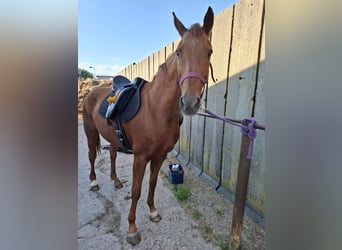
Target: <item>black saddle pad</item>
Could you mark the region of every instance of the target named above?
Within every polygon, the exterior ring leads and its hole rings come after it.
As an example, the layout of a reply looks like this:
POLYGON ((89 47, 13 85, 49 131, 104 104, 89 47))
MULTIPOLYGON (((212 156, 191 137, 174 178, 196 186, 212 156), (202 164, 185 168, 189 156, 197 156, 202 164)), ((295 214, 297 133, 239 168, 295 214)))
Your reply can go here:
POLYGON ((105 97, 100 106, 99 111, 100 116, 106 119, 113 120, 127 121, 133 118, 139 110, 140 106, 140 92, 142 87, 146 81, 141 78, 136 78, 131 82, 127 82, 125 79, 121 78, 121 84, 116 85, 115 77, 113 80, 113 90, 110 94, 105 97))

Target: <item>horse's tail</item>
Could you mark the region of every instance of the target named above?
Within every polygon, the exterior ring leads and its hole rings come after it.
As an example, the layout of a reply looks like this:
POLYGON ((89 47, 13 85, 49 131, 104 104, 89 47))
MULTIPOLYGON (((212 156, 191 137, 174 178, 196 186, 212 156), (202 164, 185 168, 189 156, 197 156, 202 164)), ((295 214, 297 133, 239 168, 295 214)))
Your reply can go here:
POLYGON ((86 134, 88 138, 88 143, 90 138, 91 138, 92 142, 95 143, 96 153, 97 155, 101 155, 101 146, 99 133, 96 128, 94 122, 93 118, 90 111, 88 110, 88 106, 87 104, 88 100, 87 96, 84 100, 82 113, 84 129, 86 134))
POLYGON ((99 134, 97 134, 96 145, 96 149, 97 155, 101 155, 101 146, 99 134))

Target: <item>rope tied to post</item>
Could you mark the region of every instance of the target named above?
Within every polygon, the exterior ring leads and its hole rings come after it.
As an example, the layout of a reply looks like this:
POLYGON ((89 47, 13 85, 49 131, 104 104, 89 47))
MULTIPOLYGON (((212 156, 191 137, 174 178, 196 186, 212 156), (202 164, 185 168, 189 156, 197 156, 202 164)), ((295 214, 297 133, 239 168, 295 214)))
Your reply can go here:
POLYGON ((197 113, 198 115, 212 118, 217 119, 230 124, 234 126, 240 127, 241 133, 249 138, 250 140, 247 156, 247 159, 251 159, 253 151, 253 147, 255 137, 256 139, 257 132, 256 134, 256 129, 260 129, 265 130, 264 126, 258 124, 256 120, 252 117, 241 120, 232 119, 215 114, 207 109, 202 105, 201 104, 200 110, 204 113, 197 113), (247 121, 248 123, 249 124, 245 125, 244 125, 247 121))
POLYGON ((253 126, 257 123, 255 119, 253 118, 245 118, 242 122, 241 133, 246 136, 250 139, 248 151, 247 155, 247 159, 251 159, 253 151, 254 140, 256 137, 257 133, 256 132, 256 128, 253 126), (246 122, 248 122, 248 125, 242 125, 246 122))

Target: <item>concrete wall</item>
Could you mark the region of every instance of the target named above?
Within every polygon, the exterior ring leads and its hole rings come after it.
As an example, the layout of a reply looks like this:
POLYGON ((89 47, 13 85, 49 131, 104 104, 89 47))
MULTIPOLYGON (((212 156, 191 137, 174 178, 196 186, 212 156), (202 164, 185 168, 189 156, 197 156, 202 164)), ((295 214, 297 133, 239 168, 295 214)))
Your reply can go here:
MULTIPOLYGON (((255 117, 259 124, 265 124, 264 76, 265 68, 265 39, 264 0, 243 0, 226 9, 215 16, 211 40, 214 52, 211 59, 214 70, 214 75, 218 82, 214 83, 210 78, 207 90, 202 101, 209 110, 217 114, 232 118, 241 119, 251 117, 255 117)), ((175 150, 183 157, 212 178, 217 184, 221 179, 222 187, 233 193, 235 192, 241 137, 240 129, 214 119, 197 116, 191 116, 184 119, 179 140, 175 146, 175 150)), ((265 131, 258 130, 254 145, 254 150, 251 165, 247 203, 250 208, 263 217, 265 196, 264 191, 265 169, 265 131)), ((157 72, 160 64, 164 63, 167 57, 176 50, 179 40, 167 45, 136 64, 128 66, 119 73, 132 79, 138 75, 150 81, 157 72)))

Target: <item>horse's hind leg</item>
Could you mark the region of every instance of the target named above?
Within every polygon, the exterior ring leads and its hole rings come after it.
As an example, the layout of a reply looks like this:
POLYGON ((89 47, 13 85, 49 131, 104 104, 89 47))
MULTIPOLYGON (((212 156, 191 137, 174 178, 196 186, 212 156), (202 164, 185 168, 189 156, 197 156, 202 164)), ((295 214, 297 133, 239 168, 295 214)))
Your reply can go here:
POLYGON ((162 219, 158 212, 154 205, 154 198, 155 190, 157 182, 158 174, 162 164, 166 157, 162 156, 151 160, 150 170, 149 189, 147 203, 149 207, 150 211, 150 220, 154 222, 158 222, 162 219))
POLYGON ((115 145, 111 144, 110 145, 110 152, 111 168, 111 172, 110 174, 111 178, 114 182, 114 186, 117 188, 122 188, 123 186, 121 182, 117 176, 116 173, 116 165, 115 160, 116 162, 117 150, 116 152, 117 147, 115 145))
POLYGON ((86 106, 84 103, 83 112, 83 124, 85 133, 87 138, 88 146, 88 156, 90 164, 90 173, 89 178, 91 183, 89 188, 93 191, 98 191, 99 187, 96 181, 96 176, 94 167, 97 154, 100 150, 100 141, 99 134, 94 124, 93 120, 91 116, 86 108, 86 106))
POLYGON ((90 190, 92 191, 96 191, 100 189, 96 180, 95 167, 95 161, 97 154, 97 153, 100 149, 100 141, 99 134, 94 132, 92 133, 87 134, 88 140, 88 150, 89 148, 88 154, 90 165, 91 166, 89 178, 91 183, 90 186, 90 190))

